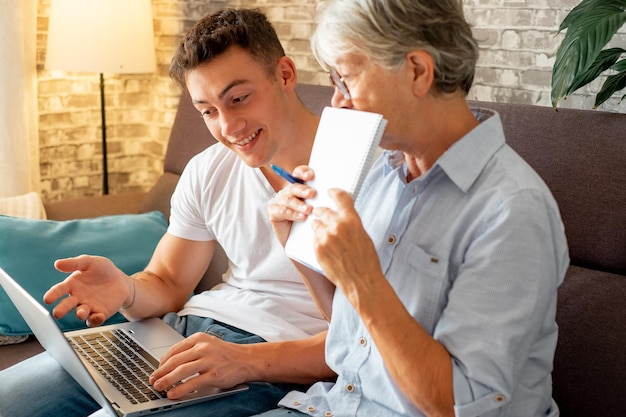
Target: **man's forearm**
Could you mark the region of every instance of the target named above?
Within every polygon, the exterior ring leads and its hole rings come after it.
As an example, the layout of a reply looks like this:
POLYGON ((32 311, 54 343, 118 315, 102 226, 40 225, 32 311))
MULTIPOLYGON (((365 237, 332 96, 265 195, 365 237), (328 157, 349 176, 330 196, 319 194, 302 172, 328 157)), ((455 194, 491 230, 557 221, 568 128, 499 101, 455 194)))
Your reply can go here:
POLYGON ((136 320, 151 317, 159 317, 171 311, 178 311, 184 302, 185 297, 179 297, 175 296, 176 290, 169 287, 165 281, 155 274, 147 270, 143 270, 130 277, 129 286, 129 293, 120 311, 124 316, 130 320, 136 320), (164 294, 168 294, 167 298, 164 294), (183 300, 182 302, 177 299, 183 300))
POLYGON ((322 380, 334 380, 337 376, 327 365, 325 359, 325 343, 327 330, 306 339, 284 342, 273 342, 249 345, 251 358, 250 363, 252 368, 248 380, 253 381, 264 381, 276 383, 296 383, 307 384, 322 380))

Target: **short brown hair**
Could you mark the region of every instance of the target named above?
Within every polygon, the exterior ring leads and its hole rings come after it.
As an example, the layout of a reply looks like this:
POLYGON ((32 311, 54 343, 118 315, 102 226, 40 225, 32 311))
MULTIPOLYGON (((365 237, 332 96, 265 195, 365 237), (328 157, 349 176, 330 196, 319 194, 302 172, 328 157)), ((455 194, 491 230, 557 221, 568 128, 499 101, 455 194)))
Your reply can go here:
POLYGON ((169 71, 170 76, 181 88, 185 88, 186 76, 189 71, 223 53, 231 47, 236 46, 248 51, 254 59, 267 69, 268 74, 272 74, 279 60, 285 53, 274 28, 263 13, 256 9, 224 9, 208 15, 199 20, 184 36, 176 50, 172 59, 169 71))

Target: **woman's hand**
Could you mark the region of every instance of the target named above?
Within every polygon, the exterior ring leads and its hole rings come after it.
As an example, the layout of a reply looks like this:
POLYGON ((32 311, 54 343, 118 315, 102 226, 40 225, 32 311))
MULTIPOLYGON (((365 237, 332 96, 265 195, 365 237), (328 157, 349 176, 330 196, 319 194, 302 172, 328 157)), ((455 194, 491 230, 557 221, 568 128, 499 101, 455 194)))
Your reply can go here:
POLYGON ((354 203, 349 193, 338 189, 330 189, 329 194, 337 206, 336 210, 324 207, 318 207, 313 211, 314 219, 312 223, 314 234, 316 255, 327 279, 337 286, 349 299, 359 291, 371 288, 371 283, 377 280, 384 280, 379 259, 374 244, 364 228, 357 212, 354 207, 354 203))
POLYGON ((289 185, 280 191, 268 209, 269 217, 276 235, 281 244, 284 246, 291 228, 292 222, 297 221, 304 221, 312 211, 313 207, 308 204, 303 200, 313 198, 317 192, 305 183, 312 180, 314 176, 313 170, 306 166, 298 166, 294 171, 294 176, 303 180, 305 184, 294 183, 289 185))

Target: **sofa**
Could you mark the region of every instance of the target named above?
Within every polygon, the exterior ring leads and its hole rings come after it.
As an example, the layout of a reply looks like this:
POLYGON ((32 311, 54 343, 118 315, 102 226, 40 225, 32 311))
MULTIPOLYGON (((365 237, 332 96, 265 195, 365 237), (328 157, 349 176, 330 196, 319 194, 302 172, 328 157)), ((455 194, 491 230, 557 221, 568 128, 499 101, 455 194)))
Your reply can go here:
MULTIPOLYGON (((492 108, 501 114, 508 142, 533 167, 549 186, 559 204, 568 240, 571 264, 558 293, 557 321, 559 326, 559 339, 555 356, 553 375, 553 395, 564 417, 626 417, 626 261, 626 115, 592 110, 555 109, 540 106, 471 101, 472 105, 492 108)), ((164 173, 149 192, 101 196, 44 204, 48 218, 60 220, 92 217, 107 214, 135 213, 159 210, 169 216, 169 200, 184 166, 191 157, 214 142, 187 95, 182 95, 164 159, 164 173)), ((40 352, 40 345, 32 337, 27 342, 15 345, 0 346, 0 369, 40 352)), ((316 113, 328 104, 333 91, 331 87, 300 84, 297 89, 301 99, 316 113)), ((225 260, 222 252, 214 259, 197 290, 209 289, 225 269, 225 260)))

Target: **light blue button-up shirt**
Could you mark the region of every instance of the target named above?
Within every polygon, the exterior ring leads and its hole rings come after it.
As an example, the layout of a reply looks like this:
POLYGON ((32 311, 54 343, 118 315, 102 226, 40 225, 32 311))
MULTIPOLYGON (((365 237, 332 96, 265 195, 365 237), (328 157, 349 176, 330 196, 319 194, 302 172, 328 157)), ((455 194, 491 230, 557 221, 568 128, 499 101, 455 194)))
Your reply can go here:
MULTIPOLYGON (((558 208, 549 190, 536 173, 506 144, 499 115, 487 110, 475 110, 478 119, 487 119, 447 150, 427 173, 406 184, 406 167, 400 154, 386 151, 372 168, 357 204, 362 220, 376 246, 383 272, 410 313, 433 337, 445 346, 452 358, 455 411, 457 417, 484 416, 529 417, 559 415, 551 396, 551 372, 557 337, 555 318, 557 287, 561 283, 569 263, 566 241, 558 208)), ((338 375, 336 383, 319 382, 312 386, 307 393, 291 392, 280 404, 316 416, 419 416, 423 415, 404 395, 387 372, 382 358, 361 320, 344 296, 338 290, 334 296, 333 316, 326 344, 326 361, 338 375)))

